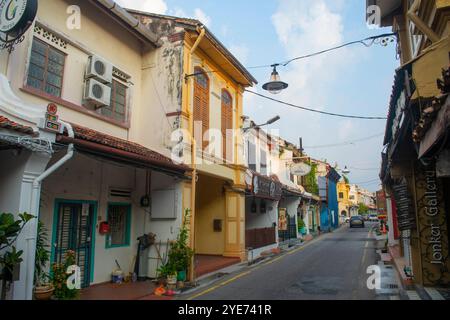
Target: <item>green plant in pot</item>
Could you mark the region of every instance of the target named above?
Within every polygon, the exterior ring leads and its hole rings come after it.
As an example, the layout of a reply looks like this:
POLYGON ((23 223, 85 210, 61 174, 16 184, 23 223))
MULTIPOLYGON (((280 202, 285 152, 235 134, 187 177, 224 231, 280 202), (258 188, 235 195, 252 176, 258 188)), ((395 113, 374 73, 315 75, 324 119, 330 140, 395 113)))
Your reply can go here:
POLYGON ((171 248, 169 254, 169 261, 172 261, 175 266, 178 276, 177 280, 182 282, 186 281, 186 274, 191 260, 194 254, 193 250, 189 247, 188 240, 189 234, 189 230, 187 226, 189 221, 190 215, 190 209, 186 209, 183 223, 176 241, 172 243, 171 248))
POLYGON ((3 252, 0 256, 0 277, 2 281, 0 300, 5 300, 6 298, 7 285, 13 281, 17 276, 17 271, 20 264, 23 260, 22 258, 23 250, 17 250, 14 245, 20 233, 28 222, 35 217, 29 214, 25 213, 18 215, 19 219, 16 219, 12 213, 0 213, 0 252, 3 252))
POLYGON ((34 291, 35 299, 38 300, 49 300, 53 294, 54 290, 54 287, 51 283, 49 274, 45 272, 45 270, 50 259, 50 255, 47 244, 48 240, 48 235, 47 230, 44 225, 40 220, 38 223, 38 232, 36 245, 35 266, 34 286, 35 285, 34 291))
POLYGON ((299 233, 302 233, 300 234, 305 235, 307 233, 306 230, 306 225, 304 221, 304 220, 299 218, 298 221, 298 229, 299 233))
POLYGON ((194 253, 192 249, 189 247, 188 242, 189 230, 187 226, 189 221, 190 213, 190 209, 187 209, 185 212, 184 220, 179 233, 176 240, 171 243, 169 249, 167 262, 162 266, 158 270, 159 277, 166 278, 168 284, 172 285, 177 283, 177 281, 182 282, 186 281, 186 274, 192 257, 194 253))
POLYGON ((67 272, 68 268, 73 265, 76 265, 75 261, 76 261, 75 257, 76 255, 74 251, 68 249, 64 256, 63 263, 54 263, 52 266, 52 273, 53 271, 52 280, 54 288, 54 297, 59 300, 73 300, 78 298, 80 293, 80 289, 69 289, 67 285, 67 281, 69 276, 70 276, 67 272))
POLYGON ((160 280, 160 284, 164 284, 163 285, 167 284, 171 285, 176 284, 177 273, 175 264, 169 259, 167 262, 158 269, 159 278, 160 280))

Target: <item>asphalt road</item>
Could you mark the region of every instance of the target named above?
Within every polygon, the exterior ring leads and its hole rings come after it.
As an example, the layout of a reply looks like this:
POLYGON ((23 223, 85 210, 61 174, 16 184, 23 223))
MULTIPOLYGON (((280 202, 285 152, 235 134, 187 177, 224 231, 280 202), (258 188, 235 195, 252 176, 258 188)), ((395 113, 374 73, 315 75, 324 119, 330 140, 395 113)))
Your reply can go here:
POLYGON ((252 268, 245 269, 236 274, 232 274, 209 286, 180 299, 209 300, 279 300, 283 299, 298 300, 371 300, 376 299, 375 292, 368 289, 366 283, 369 276, 366 272, 368 266, 376 263, 376 254, 373 241, 368 237, 372 224, 366 222, 366 228, 350 229, 347 225, 332 233, 325 234, 309 243, 252 268))

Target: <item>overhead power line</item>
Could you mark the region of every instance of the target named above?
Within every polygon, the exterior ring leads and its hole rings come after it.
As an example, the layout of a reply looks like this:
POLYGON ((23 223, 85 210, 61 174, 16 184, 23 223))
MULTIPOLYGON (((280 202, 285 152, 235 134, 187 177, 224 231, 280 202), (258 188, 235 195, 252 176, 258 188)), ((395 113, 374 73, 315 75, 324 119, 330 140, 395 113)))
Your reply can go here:
POLYGON ((387 33, 379 35, 368 37, 364 39, 348 42, 344 44, 334 47, 313 53, 293 58, 287 61, 274 64, 249 67, 246 69, 253 69, 273 67, 274 65, 279 66, 286 66, 292 62, 303 59, 309 58, 327 53, 331 51, 338 50, 347 46, 357 44, 361 44, 365 46, 365 47, 369 47, 376 43, 378 39, 382 44, 386 44, 390 41, 386 40, 381 40, 379 39, 384 39, 391 38, 397 35, 397 33, 387 33))
POLYGON ((372 120, 387 120, 387 118, 385 117, 371 117, 363 116, 349 115, 333 113, 322 111, 315 109, 300 106, 289 103, 264 95, 245 89, 244 91, 269 100, 282 104, 292 107, 300 109, 311 112, 313 112, 330 116, 345 118, 357 119, 372 120))
POLYGON ((303 148, 308 149, 313 149, 326 148, 342 146, 351 145, 355 144, 355 143, 367 141, 384 135, 384 133, 379 133, 381 134, 378 134, 363 138, 350 141, 346 142, 339 143, 333 144, 324 145, 314 146, 306 146, 303 148))

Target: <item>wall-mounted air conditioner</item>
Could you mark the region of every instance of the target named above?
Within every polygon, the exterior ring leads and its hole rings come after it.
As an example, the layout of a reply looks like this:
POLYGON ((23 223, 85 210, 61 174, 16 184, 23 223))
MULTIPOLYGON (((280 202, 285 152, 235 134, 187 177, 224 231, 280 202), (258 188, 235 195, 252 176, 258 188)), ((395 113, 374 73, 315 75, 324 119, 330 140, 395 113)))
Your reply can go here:
POLYGON ((94 79, 87 79, 85 87, 84 99, 94 104, 97 108, 110 105, 111 93, 111 89, 109 86, 105 85, 94 79))
POLYGON ((113 65, 110 63, 97 56, 90 56, 88 61, 86 73, 86 78, 94 78, 100 82, 107 84, 112 83, 113 71, 113 65))

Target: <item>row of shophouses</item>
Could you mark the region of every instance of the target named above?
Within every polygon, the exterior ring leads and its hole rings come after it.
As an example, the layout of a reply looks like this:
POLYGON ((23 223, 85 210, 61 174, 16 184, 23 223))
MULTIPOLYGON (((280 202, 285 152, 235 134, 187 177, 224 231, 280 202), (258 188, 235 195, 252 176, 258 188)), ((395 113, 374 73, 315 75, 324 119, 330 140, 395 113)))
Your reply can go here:
MULTIPOLYGON (((312 176, 300 178, 290 172, 291 165, 305 158, 298 148, 282 139, 256 128, 243 131, 248 122, 243 115, 243 93, 245 88, 255 85, 257 81, 200 21, 127 10, 110 0, 40 0, 37 16, 32 26, 12 51, 0 51, 0 211, 16 213, 27 212, 38 216, 49 231, 51 262, 60 262, 68 249, 75 250, 83 287, 110 281, 112 271, 118 262, 126 273, 131 272, 140 236, 153 233, 160 248, 149 250, 144 277, 154 278, 168 242, 175 239, 187 211, 191 245, 196 253, 190 279, 201 275, 204 258, 217 257, 231 263, 258 257, 262 253, 288 241, 318 230, 329 231, 339 226, 336 184, 341 177, 328 163, 308 158, 314 169, 312 176), (223 134, 217 139, 223 147, 220 152, 208 149, 208 139, 201 139, 212 127, 223 134), (110 233, 101 233, 103 222, 108 222, 110 233), (237 129, 230 139, 225 139, 230 129, 237 129), (305 222, 305 228, 298 230, 299 218, 305 222)), ((17 241, 17 250, 23 250, 23 261, 9 294, 11 299, 32 299, 37 220, 27 224, 17 241)))
POLYGON ((395 72, 384 142, 385 148, 382 154, 382 168, 380 176, 383 183, 383 192, 377 198, 385 198, 389 227, 388 241, 389 249, 397 267, 405 282, 427 287, 442 287, 450 285, 449 233, 450 219, 450 146, 449 142, 450 110, 450 0, 412 1, 399 0, 395 1, 368 0, 367 5, 380 5, 383 26, 392 26, 393 30, 398 33, 398 46, 397 51, 401 65, 395 72))

